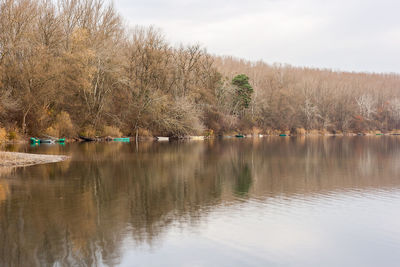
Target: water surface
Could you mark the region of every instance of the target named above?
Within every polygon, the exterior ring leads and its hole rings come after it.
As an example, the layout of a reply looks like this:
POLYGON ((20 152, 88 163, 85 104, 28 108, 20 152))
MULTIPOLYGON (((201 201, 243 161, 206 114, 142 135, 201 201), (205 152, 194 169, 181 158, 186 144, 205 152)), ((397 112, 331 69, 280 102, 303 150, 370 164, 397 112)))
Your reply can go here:
POLYGON ((0 266, 92 266, 299 266, 399 266, 400 256, 400 137, 310 137, 297 138, 234 139, 188 142, 130 144, 126 143, 92 144, 88 143, 33 147, 7 147, 7 150, 52 154, 66 154, 72 156, 71 161, 0 171, 0 266))

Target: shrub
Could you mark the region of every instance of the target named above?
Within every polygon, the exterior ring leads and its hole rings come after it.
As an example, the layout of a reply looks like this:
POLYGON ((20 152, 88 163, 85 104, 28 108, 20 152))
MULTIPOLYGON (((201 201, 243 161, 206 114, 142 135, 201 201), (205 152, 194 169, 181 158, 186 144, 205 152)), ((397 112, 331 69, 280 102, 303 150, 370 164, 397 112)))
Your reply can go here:
POLYGON ((75 135, 76 133, 76 131, 69 114, 67 112, 61 111, 56 117, 56 125, 58 129, 60 138, 61 137, 71 137, 75 135))
POLYGON ((201 119, 202 112, 196 105, 193 101, 185 97, 181 97, 176 99, 175 99, 174 103, 168 102, 166 101, 156 106, 153 106, 151 112, 153 117, 152 119, 154 127, 158 130, 158 132, 164 135, 179 137, 190 135, 196 135, 201 134, 204 130, 204 126, 201 119))
POLYGON ((261 129, 256 127, 253 127, 251 133, 253 134, 251 135, 257 136, 261 133, 261 129))
POLYGON ((73 124, 69 114, 66 112, 62 111, 56 116, 55 120, 51 126, 46 129, 45 133, 50 136, 57 137, 71 137, 75 135, 76 134, 74 125, 73 124))
POLYGON ((102 131, 103 136, 120 137, 123 135, 120 130, 116 127, 112 126, 105 126, 103 129, 103 133, 102 131))
POLYGON ((52 127, 47 128, 45 132, 47 135, 55 137, 59 137, 60 135, 58 130, 51 126, 52 127))
POLYGON ((204 133, 204 136, 208 138, 215 136, 214 135, 214 131, 212 129, 208 129, 210 130, 206 130, 204 133))
POLYGON ((15 131, 10 131, 8 134, 8 139, 11 141, 17 140, 19 136, 17 132, 15 131))
POLYGON ((4 128, 0 128, 0 142, 5 142, 7 139, 7 133, 5 129, 4 128))
POLYGON ((266 128, 264 131, 265 134, 268 135, 277 135, 280 133, 275 130, 270 128, 266 128))
POLYGON ((80 131, 80 135, 85 137, 92 138, 96 137, 96 131, 93 126, 86 126, 80 131))
POLYGON ((332 132, 337 135, 343 135, 343 132, 339 130, 332 132))
POLYGON ((320 135, 324 135, 323 136, 331 134, 328 132, 330 131, 325 130, 327 129, 323 129, 319 131, 320 135))
POLYGON ((393 130, 389 132, 392 134, 400 134, 400 130, 398 129, 393 129, 393 130))
POLYGON ((152 134, 151 131, 148 130, 143 128, 139 128, 138 133, 139 136, 144 137, 150 137, 154 135, 152 134))
POLYGON ((314 130, 309 130, 308 133, 310 135, 320 135, 320 134, 319 130, 313 129, 314 130))
POLYGON ((207 108, 204 115, 205 126, 209 129, 213 129, 215 133, 219 135, 221 134, 225 134, 238 128, 239 124, 239 120, 237 116, 235 115, 225 114, 214 109, 210 108, 207 108))
POLYGON ((306 130, 303 128, 295 128, 293 132, 293 134, 298 136, 305 135, 306 135, 306 130))

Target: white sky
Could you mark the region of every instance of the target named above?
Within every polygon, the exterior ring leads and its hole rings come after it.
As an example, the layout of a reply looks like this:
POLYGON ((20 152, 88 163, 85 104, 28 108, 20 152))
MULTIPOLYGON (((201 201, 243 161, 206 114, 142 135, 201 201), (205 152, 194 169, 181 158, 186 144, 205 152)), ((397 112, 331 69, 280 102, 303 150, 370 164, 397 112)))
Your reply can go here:
POLYGON ((329 68, 337 70, 379 72, 400 72, 400 0, 239 0, 114 0, 115 6, 130 25, 153 25, 162 29, 167 39, 173 44, 201 43, 211 54, 228 55, 253 60, 261 59, 268 63, 286 63, 297 66, 329 68))

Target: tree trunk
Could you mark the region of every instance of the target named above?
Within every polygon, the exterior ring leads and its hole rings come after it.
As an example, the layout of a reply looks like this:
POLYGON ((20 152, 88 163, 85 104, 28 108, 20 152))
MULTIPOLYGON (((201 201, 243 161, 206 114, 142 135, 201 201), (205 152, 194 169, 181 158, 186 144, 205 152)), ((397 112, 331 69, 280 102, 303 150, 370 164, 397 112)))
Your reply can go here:
POLYGON ((25 135, 26 135, 26 118, 30 110, 30 106, 24 113, 23 111, 22 126, 22 134, 25 135))

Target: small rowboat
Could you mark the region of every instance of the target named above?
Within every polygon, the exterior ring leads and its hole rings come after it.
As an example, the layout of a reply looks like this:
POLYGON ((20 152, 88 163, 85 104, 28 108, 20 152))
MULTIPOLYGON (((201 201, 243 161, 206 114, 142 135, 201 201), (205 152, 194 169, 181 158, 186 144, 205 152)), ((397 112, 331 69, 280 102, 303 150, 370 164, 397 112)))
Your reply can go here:
POLYGON ((192 140, 205 140, 205 137, 203 136, 189 136, 189 139, 192 140))
POLYGON ((59 143, 65 143, 65 138, 57 139, 43 139, 33 138, 34 137, 30 138, 30 142, 33 144, 44 143, 48 144, 59 143))
POLYGON ((88 137, 80 136, 78 137, 83 140, 85 142, 90 142, 97 141, 95 140, 97 139, 88 137))
POLYGON ((114 138, 113 141, 118 142, 130 142, 130 138, 114 138))
POLYGON ((235 137, 240 138, 244 138, 244 135, 240 134, 236 134, 238 135, 235 135, 235 137))

